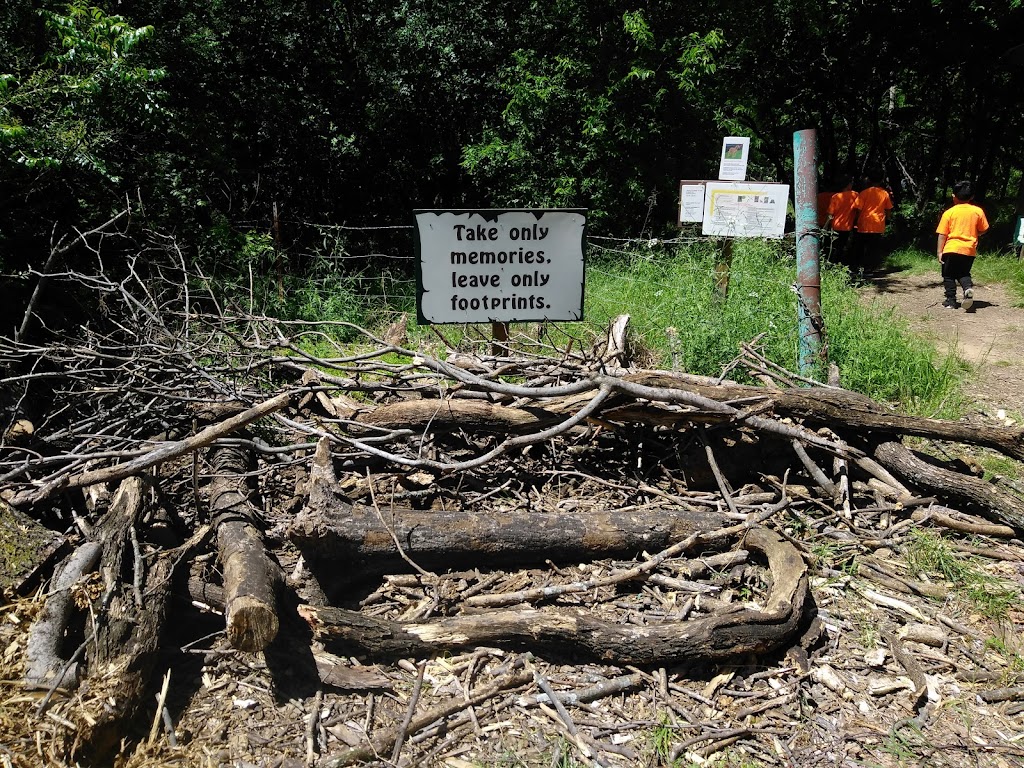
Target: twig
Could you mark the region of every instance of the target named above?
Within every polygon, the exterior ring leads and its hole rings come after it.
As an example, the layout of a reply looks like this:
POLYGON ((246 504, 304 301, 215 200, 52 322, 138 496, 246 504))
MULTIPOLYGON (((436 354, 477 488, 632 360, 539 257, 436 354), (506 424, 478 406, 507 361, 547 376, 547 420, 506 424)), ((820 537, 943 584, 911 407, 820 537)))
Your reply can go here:
POLYGON ((157 698, 157 704, 156 709, 148 739, 148 744, 152 745, 155 741, 158 735, 165 703, 168 692, 171 671, 169 668, 164 676, 160 692, 157 698))
POLYGON ((713 449, 706 435, 706 427, 702 426, 698 433, 701 441, 704 446, 708 461, 721 493, 730 511, 737 516, 741 515, 732 497, 732 491, 716 460, 713 449))
POLYGON ((307 720, 305 733, 306 747, 306 762, 307 766, 311 766, 315 763, 318 752, 316 735, 320 723, 320 719, 323 700, 323 692, 322 688, 318 688, 309 714, 307 720))
POLYGON ((393 750, 391 756, 391 764, 397 765, 402 746, 409 734, 409 730, 421 694, 426 665, 426 661, 421 661, 418 666, 417 675, 405 717, 397 732, 393 750))
MULTIPOLYGON (((571 691, 555 692, 555 700, 565 704, 575 705, 590 702, 634 688, 644 680, 644 676, 640 673, 634 673, 604 681, 591 687, 571 691)), ((550 694, 545 693, 522 697, 516 700, 517 706, 530 706, 551 701, 550 694)))
POLYGON ((891 630, 887 627, 882 627, 880 634, 889 646, 894 658, 903 666, 915 687, 912 699, 912 707, 916 712, 927 695, 927 682, 923 669, 914 657, 909 653, 891 630))
POLYGON ((389 534, 399 554, 405 562, 413 568, 432 585, 436 585, 439 579, 436 574, 426 570, 413 560, 409 556, 405 551, 392 527, 387 524, 377 502, 373 486, 373 481, 368 468, 366 474, 371 501, 372 506, 381 524, 389 534))
POLYGON ((803 445, 800 441, 794 439, 791 444, 796 455, 815 481, 830 498, 835 498, 836 492, 836 486, 824 473, 810 457, 803 445))

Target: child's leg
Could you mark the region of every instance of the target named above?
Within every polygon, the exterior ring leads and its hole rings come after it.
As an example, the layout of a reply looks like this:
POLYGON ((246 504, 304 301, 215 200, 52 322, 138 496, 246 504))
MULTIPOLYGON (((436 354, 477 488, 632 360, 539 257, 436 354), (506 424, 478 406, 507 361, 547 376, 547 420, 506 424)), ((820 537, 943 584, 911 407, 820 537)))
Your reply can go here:
POLYGON ((941 273, 943 280, 944 296, 946 304, 955 303, 956 299, 956 291, 957 281, 953 275, 953 262, 954 254, 946 253, 943 256, 943 260, 941 268, 941 273))
POLYGON ((958 281, 965 292, 973 287, 973 284, 971 274, 971 270, 973 266, 974 257, 962 257, 962 263, 961 274, 958 281))

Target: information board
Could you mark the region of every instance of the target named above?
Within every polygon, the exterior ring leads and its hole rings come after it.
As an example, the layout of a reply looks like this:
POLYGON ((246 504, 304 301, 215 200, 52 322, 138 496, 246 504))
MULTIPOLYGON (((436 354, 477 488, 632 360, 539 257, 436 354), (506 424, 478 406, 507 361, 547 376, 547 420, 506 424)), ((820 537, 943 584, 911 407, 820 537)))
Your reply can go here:
POLYGON ((583 319, 585 209, 519 209, 457 210, 414 210, 417 254, 417 312, 419 324, 544 321, 578 321, 583 319))
POLYGON ((705 190, 702 234, 716 236, 781 238, 784 233, 789 190, 789 185, 776 183, 708 181, 705 190))

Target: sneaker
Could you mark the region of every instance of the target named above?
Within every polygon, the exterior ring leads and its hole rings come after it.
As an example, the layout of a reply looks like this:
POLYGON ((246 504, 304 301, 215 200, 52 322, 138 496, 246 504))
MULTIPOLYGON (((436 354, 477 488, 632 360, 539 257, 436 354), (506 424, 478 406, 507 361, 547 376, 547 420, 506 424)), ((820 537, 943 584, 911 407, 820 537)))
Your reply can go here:
POLYGON ((964 292, 964 298, 961 305, 962 309, 969 310, 973 305, 973 288, 967 288, 964 292))
POLYGON ((954 300, 947 300, 943 302, 942 309, 955 310, 959 308, 958 303, 954 300))

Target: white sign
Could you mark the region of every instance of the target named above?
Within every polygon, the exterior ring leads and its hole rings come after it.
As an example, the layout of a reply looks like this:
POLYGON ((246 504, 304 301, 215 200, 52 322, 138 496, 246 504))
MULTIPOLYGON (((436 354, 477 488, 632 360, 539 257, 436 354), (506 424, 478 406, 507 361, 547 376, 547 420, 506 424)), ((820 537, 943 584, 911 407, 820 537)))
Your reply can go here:
POLYGON ((704 183, 681 182, 680 189, 680 213, 679 220, 680 224, 687 223, 701 222, 703 218, 705 191, 704 183))
POLYGON ((781 238, 784 233, 789 185, 774 183, 711 181, 706 184, 702 234, 707 235, 735 237, 758 237, 781 238))
POLYGON ((576 321, 583 320, 584 257, 582 249, 587 211, 580 209, 554 210, 415 210, 418 264, 418 320, 420 324, 539 321, 544 320, 576 321))
POLYGON ((745 180, 749 153, 749 147, 750 141, 749 137, 724 137, 723 142, 719 174, 719 179, 741 181, 745 180))

